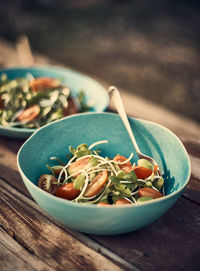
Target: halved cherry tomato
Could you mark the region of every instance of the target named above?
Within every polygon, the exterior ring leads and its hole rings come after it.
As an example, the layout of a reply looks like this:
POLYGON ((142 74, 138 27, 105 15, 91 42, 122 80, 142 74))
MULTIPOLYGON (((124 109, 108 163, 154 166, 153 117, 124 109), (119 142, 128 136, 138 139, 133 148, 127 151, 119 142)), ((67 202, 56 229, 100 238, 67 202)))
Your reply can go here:
POLYGON ((109 204, 104 202, 100 202, 96 205, 99 206, 112 206, 109 204))
POLYGON ((67 108, 63 108, 63 115, 66 116, 78 113, 78 109, 72 97, 70 95, 68 98, 68 106, 67 108))
MULTIPOLYGON (((138 179, 145 179, 151 175, 152 174, 152 170, 151 169, 140 166, 135 166, 133 169, 138 179)), ((156 165, 154 165, 154 172, 155 174, 158 169, 158 166, 156 165)))
POLYGON ((34 105, 32 106, 31 106, 26 109, 21 113, 20 114, 17 118, 18 121, 25 122, 29 122, 33 120, 38 117, 38 116, 40 112, 40 107, 38 105, 34 105))
POLYGON ((31 80, 30 86, 32 90, 37 92, 38 91, 44 91, 49 88, 53 88, 58 87, 60 83, 58 79, 46 77, 39 77, 37 78, 32 81, 31 80))
POLYGON ((107 170, 104 170, 98 174, 92 181, 88 186, 84 194, 85 197, 91 197, 97 194, 101 191, 101 190, 105 184, 107 180, 108 174, 107 175, 107 170))
POLYGON ((159 168, 159 166, 158 165, 154 165, 154 173, 156 173, 159 168))
POLYGON ((140 188, 138 191, 138 196, 141 197, 150 197, 154 199, 159 198, 164 196, 158 191, 157 191, 154 189, 147 187, 142 187, 144 188, 140 188))
MULTIPOLYGON (((70 175, 71 175, 76 172, 84 169, 88 164, 90 157, 85 157, 81 158, 78 160, 74 162, 68 167, 68 171, 70 175)), ((81 173, 78 173, 73 176, 76 177, 81 173)))
POLYGON ((43 174, 43 176, 42 174, 38 180, 38 186, 45 191, 52 194, 55 194, 58 187, 58 185, 54 183, 57 181, 55 177, 51 175, 47 174, 43 174))
MULTIPOLYGON (((118 165, 120 169, 125 171, 127 173, 131 171, 132 169, 132 165, 130 161, 127 162, 123 164, 118 164, 118 165)), ((123 162, 127 160, 127 158, 123 156, 118 154, 118 155, 115 156, 113 160, 117 162, 123 162)))
POLYGON ((115 205, 121 205, 132 204, 132 202, 124 198, 120 198, 122 199, 118 199, 115 203, 115 205))
POLYGON ((75 189, 73 185, 73 183, 68 183, 66 184, 65 184, 59 187, 56 192, 56 196, 62 198, 66 199, 71 200, 75 199, 80 193, 80 190, 79 189, 75 189))
POLYGON ((138 179, 145 179, 151 175, 152 173, 152 169, 147 168, 140 166, 135 166, 133 169, 138 179))

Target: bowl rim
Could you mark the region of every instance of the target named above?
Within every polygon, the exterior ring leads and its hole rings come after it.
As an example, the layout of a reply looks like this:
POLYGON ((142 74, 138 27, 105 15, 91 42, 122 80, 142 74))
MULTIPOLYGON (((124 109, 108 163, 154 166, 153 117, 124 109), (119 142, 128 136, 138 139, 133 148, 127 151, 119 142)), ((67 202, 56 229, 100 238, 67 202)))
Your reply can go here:
MULTIPOLYGON (((105 104, 102 108, 102 112, 108 107, 109 103, 109 97, 107 92, 104 86, 95 78, 84 73, 85 72, 80 72, 74 69, 68 67, 64 67, 56 65, 34 65, 36 66, 22 67, 9 67, 4 69, 0 69, 0 73, 16 71, 20 71, 28 69, 29 71, 29 69, 37 71, 38 70, 49 70, 54 71, 55 69, 59 72, 73 72, 75 75, 84 77, 84 78, 94 82, 95 83, 99 85, 99 87, 101 87, 105 95, 105 104)), ((25 128, 15 127, 5 126, 1 124, 0 125, 0 129, 6 131, 11 132, 30 133, 32 134, 33 133, 39 129, 42 128, 25 128)))
MULTIPOLYGON (((58 200, 62 203, 66 203, 67 205, 71 205, 75 207, 86 208, 84 207, 94 208, 98 208, 103 207, 96 204, 86 203, 88 204, 82 203, 78 203, 65 199, 57 197, 45 191, 40 188, 35 184, 29 180, 29 179, 24 173, 21 168, 19 161, 19 157, 22 150, 26 144, 30 141, 33 136, 41 130, 46 128, 47 127, 66 120, 66 119, 87 115, 108 115, 121 117, 116 113, 106 112, 87 112, 85 113, 81 113, 72 115, 55 121, 47 124, 38 129, 23 143, 18 151, 17 156, 17 163, 18 169, 21 175, 24 182, 27 181, 29 182, 31 186, 39 192, 42 193, 50 199, 58 200)), ((138 208, 143 206, 156 204, 163 201, 167 201, 169 199, 174 197, 183 191, 188 184, 190 179, 191 173, 191 164, 188 153, 187 152, 182 142, 171 130, 160 124, 148 120, 140 119, 142 118, 131 117, 127 117, 130 119, 137 120, 143 123, 147 123, 158 126, 163 129, 165 130, 176 138, 184 151, 187 159, 188 165, 188 174, 186 179, 183 185, 175 191, 169 194, 154 200, 146 201, 136 205, 132 204, 122 205, 118 205, 102 206, 107 208, 103 208, 111 210, 110 209, 114 210, 116 207, 119 208, 138 208)))

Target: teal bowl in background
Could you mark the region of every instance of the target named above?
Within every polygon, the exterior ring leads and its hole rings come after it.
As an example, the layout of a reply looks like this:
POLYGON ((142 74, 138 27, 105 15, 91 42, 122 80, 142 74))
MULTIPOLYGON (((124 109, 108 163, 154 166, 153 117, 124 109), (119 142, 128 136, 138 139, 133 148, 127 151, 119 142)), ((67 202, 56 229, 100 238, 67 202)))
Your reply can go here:
MULTIPOLYGON (((73 95, 77 95, 76 94, 83 90, 85 94, 86 102, 91 101, 93 105, 90 111, 97 112, 103 112, 107 107, 109 103, 109 98, 107 90, 99 83, 97 81, 86 75, 67 68, 65 68, 54 66, 48 66, 46 67, 41 67, 19 68, 12 68, 8 69, 0 70, 0 76, 5 73, 8 77, 8 79, 14 79, 18 77, 24 77, 28 74, 31 74, 34 78, 41 77, 50 77, 55 78, 62 79, 63 84, 69 87, 73 95)), ((16 138, 23 139, 27 139, 32 133, 36 131, 36 129, 23 128, 11 127, 0 125, 0 135, 16 138)))
POLYGON ((158 199, 136 205, 129 205, 100 207, 96 205, 75 203, 61 198, 56 197, 38 188, 36 184, 40 174, 49 173, 45 165, 49 162, 49 157, 56 156, 62 159, 66 159, 66 152, 69 145, 76 146, 82 143, 86 143, 89 145, 97 141, 106 139, 110 142, 98 146, 102 151, 101 155, 113 158, 117 153, 128 157, 132 151, 134 155, 132 162, 136 161, 138 157, 121 120, 117 114, 107 113, 84 113, 71 116, 46 125, 35 132, 23 145, 19 151, 17 157, 18 168, 22 178, 27 188, 38 205, 50 215, 63 224, 74 230, 87 233, 109 235, 119 234, 136 230, 141 228, 155 221, 167 211, 176 201, 180 196, 189 181, 190 173, 190 163, 187 152, 179 139, 171 131, 160 125, 139 119, 129 118, 130 124, 140 148, 142 152, 152 157, 158 162, 162 174, 165 180, 165 188, 166 196, 158 199))

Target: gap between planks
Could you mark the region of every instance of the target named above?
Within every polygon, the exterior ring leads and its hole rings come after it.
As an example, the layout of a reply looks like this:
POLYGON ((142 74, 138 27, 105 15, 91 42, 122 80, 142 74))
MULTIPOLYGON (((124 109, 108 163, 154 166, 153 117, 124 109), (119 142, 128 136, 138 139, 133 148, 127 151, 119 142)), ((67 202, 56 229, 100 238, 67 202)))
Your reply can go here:
POLYGON ((1 257, 0 266, 0 270, 8 271, 13 270, 18 271, 16 270, 36 271, 34 270, 41 271, 43 270, 48 271, 54 271, 54 269, 52 268, 37 257, 34 255, 32 255, 10 236, 4 229, 0 227, 0 253, 1 257), (14 265, 14 270, 13 267, 13 263, 14 265))
MULTIPOLYGON (((91 249, 105 257, 109 260, 110 260, 115 264, 119 266, 119 270, 121 268, 124 270, 129 270, 138 271, 142 270, 138 268, 132 264, 125 260, 115 253, 111 251, 105 247, 101 245, 86 235, 85 234, 73 231, 60 224, 52 218, 47 215, 33 200, 28 198, 16 190, 11 186, 7 184, 2 180, 0 178, 0 182, 2 186, 5 190, 9 191, 22 201, 26 202, 25 203, 33 208, 43 216, 54 224, 55 224, 63 230, 68 233, 76 239, 91 249)), ((29 248, 28 250, 26 246, 24 248, 31 253, 31 251, 29 248)), ((11 237, 12 236, 12 232, 10 232, 11 237)), ((21 245, 23 246, 23 241, 21 245)), ((9 230, 6 231, 9 233, 9 230)), ((19 212, 18 215, 20 216, 19 212)))

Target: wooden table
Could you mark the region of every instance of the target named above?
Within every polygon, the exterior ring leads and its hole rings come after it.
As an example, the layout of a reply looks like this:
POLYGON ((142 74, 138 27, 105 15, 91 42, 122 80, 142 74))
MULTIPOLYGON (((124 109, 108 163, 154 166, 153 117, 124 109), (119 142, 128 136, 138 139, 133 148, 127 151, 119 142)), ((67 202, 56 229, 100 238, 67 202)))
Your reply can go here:
MULTIPOLYGON (((16 154, 23 141, 8 138, 0 136, 0 270, 90 270, 191 270, 199 270, 200 260, 200 155, 200 126, 194 122, 140 98, 121 90, 126 109, 129 115, 157 122, 164 125, 170 129, 181 139, 189 154, 192 166, 192 173, 190 181, 182 196, 170 210, 154 223, 144 228, 131 233, 114 236, 100 236, 75 232, 58 223, 39 208, 30 195, 24 185, 19 174, 16 163, 16 154)), ((14 47, 5 41, 0 40, 0 67, 17 66, 18 61, 14 47)), ((37 63, 49 63, 49 59, 37 55, 37 63)), ((112 104, 109 109, 113 109, 112 104)))

